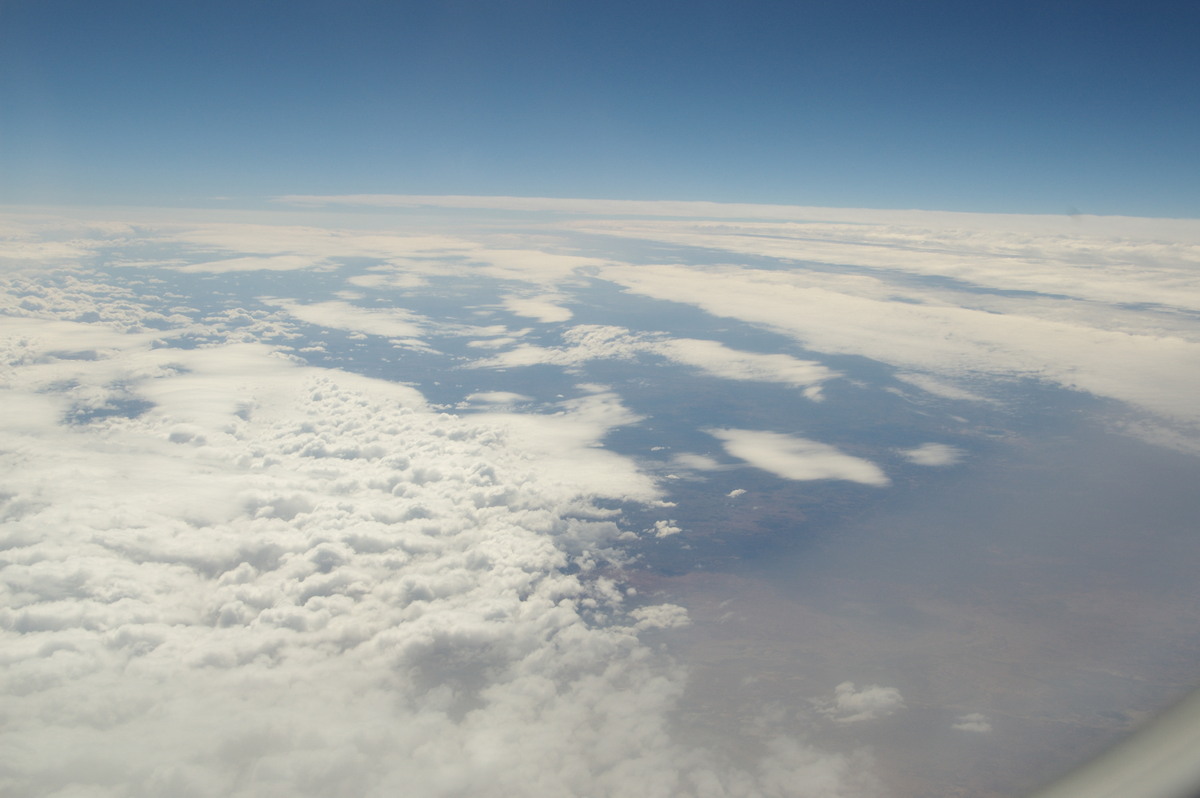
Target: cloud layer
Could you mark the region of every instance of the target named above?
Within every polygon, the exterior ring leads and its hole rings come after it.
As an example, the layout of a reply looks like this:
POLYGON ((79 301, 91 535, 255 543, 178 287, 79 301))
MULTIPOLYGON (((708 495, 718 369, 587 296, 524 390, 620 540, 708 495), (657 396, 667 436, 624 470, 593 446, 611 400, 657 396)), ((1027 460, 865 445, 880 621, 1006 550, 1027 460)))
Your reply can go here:
MULTIPOLYGON (((56 285, 34 274, 9 275, 8 298, 21 316, 4 319, 3 525, 0 529, 0 632, 5 666, 0 687, 5 709, 0 786, 13 795, 327 796, 332 795, 710 796, 871 795, 879 789, 859 757, 823 752, 785 736, 765 740, 754 759, 741 761, 678 741, 671 719, 686 683, 683 669, 638 639, 688 624, 682 606, 632 600, 620 582, 619 524, 612 501, 659 504, 662 492, 633 462, 596 446, 614 427, 638 420, 615 395, 590 385, 538 418, 502 412, 495 404, 522 398, 510 392, 479 395, 495 409, 465 418, 439 412, 413 387, 304 364, 266 339, 291 336, 286 317, 224 312, 199 326, 190 312, 161 323, 145 297, 78 271, 56 285), (169 346, 204 334, 201 346, 169 346)), ((390 337, 422 332, 409 315, 370 315, 329 302, 281 308, 308 323, 390 337)))
MULTIPOLYGON (((674 488, 650 475, 677 466, 694 497, 748 465, 792 481, 830 480, 821 490, 886 495, 987 457, 971 445, 969 414, 1014 412, 996 388, 1017 378, 1090 393, 1137 416, 1123 428, 1182 450, 1197 439, 1197 233, 1187 224, 1115 219, 1107 230, 1085 219, 1070 233, 1046 219, 691 205, 462 198, 341 198, 334 202, 549 210, 520 233, 462 222, 401 231, 259 220, 6 217, 0 221, 0 399, 0 638, 6 726, 0 752, 0 790, 41 795, 421 795, 854 796, 880 793, 869 759, 850 752, 858 730, 905 707, 898 689, 843 681, 831 697, 747 727, 720 717, 721 740, 703 744, 676 722, 688 712, 688 670, 669 655, 672 641, 697 630, 685 601, 631 584, 633 545, 681 558, 705 541, 713 503, 677 507, 674 488), (693 415, 639 402, 638 385, 661 373, 697 392, 693 415), (787 734, 806 724, 841 734, 838 753, 787 734), (912 415, 863 419, 854 414, 901 406, 912 415)), ((764 484, 721 484, 712 496, 740 512, 721 534, 749 528, 781 504, 764 484)), ((987 732, 994 713, 986 706, 949 724, 960 731, 987 732)))

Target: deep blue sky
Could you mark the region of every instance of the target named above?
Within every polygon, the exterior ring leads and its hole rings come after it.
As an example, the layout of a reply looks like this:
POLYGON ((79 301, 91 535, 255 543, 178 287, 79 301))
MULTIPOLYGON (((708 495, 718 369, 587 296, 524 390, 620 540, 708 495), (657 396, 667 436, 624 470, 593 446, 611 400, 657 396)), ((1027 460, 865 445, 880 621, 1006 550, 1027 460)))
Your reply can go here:
POLYGON ((742 0, 668 2, 611 0, 370 1, 113 2, 46 0, 0 0, 0 203, 71 202, 207 204, 214 195, 244 201, 285 193, 491 194, 649 199, 696 199, 840 206, 1200 216, 1200 2, 913 0, 905 2, 742 0))

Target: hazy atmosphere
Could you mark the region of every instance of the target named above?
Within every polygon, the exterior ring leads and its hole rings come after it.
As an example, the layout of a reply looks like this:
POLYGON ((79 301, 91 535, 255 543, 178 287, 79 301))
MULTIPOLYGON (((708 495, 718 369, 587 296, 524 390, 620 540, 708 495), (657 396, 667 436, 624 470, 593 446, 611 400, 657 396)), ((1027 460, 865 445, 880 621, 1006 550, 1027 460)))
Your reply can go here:
POLYGON ((0 2, 0 793, 17 796, 513 796, 903 798, 1024 796, 1105 750, 1200 684, 1200 493, 1200 250, 1196 14, 1187 4, 615 3, 111 4, 0 2))

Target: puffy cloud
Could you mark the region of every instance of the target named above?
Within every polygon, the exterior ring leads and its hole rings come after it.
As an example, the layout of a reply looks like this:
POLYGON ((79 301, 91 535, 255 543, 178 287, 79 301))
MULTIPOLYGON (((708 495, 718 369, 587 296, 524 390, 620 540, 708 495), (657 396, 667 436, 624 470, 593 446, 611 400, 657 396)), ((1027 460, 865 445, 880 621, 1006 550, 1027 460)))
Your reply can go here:
MULTIPOLYGON (((612 576, 619 528, 597 498, 657 502, 658 488, 632 462, 597 446, 610 428, 637 420, 612 393, 594 385, 537 418, 496 411, 462 418, 433 411, 414 388, 297 363, 269 346, 213 331, 213 344, 187 349, 163 347, 161 335, 111 323, 6 318, 0 451, 6 478, 0 544, 0 635, 7 665, 0 684, 6 710, 1 788, 11 794, 380 795, 776 795, 784 784, 810 784, 823 795, 866 795, 878 788, 841 757, 787 740, 768 745, 759 763, 738 763, 676 741, 669 721, 684 686, 684 672, 637 640, 640 632, 686 625, 684 608, 663 604, 629 609, 612 576), (141 403, 137 411, 95 414, 70 421, 70 408, 111 406, 116 388, 141 403)), ((512 400, 515 395, 484 394, 476 400, 512 400)))
POLYGON ((682 530, 673 519, 671 520, 660 520, 656 521, 652 528, 648 531, 653 532, 656 537, 661 538, 667 537, 672 535, 679 534, 682 530))
MULTIPOLYGON (((744 742, 757 752, 735 761, 714 747, 685 744, 675 725, 687 674, 657 648, 688 620, 680 606, 639 606, 622 578, 633 530, 675 533, 690 516, 661 521, 663 486, 607 444, 705 451, 681 429, 655 424, 614 436, 650 413, 632 382, 532 390, 513 373, 461 388, 468 415, 439 414, 459 398, 452 373, 432 406, 413 388, 305 365, 285 352, 338 350, 298 335, 310 325, 426 346, 438 336, 466 336, 487 365, 551 363, 582 372, 590 360, 661 360, 718 378, 792 386, 814 400, 838 371, 799 354, 802 348, 870 357, 897 368, 895 389, 910 402, 999 400, 993 377, 1030 377, 1119 399, 1159 417, 1125 427, 1164 443, 1195 419, 1195 243, 1181 226, 1113 220, 1124 241, 1039 227, 1040 221, 828 212, 826 222, 709 224, 549 220, 533 238, 460 227, 444 237, 273 225, 60 223, 49 242, 32 222, 7 223, 0 297, 0 456, 6 476, 0 513, 0 633, 6 666, 0 684, 7 716, 0 791, 43 794, 334 794, 859 795, 877 790, 863 757, 833 754, 765 730, 744 742), (742 351, 727 343, 605 325, 569 325, 589 302, 581 279, 592 274, 665 302, 684 302, 794 338, 776 353, 742 351), (615 263, 574 253, 571 232, 587 230, 706 246, 727 263, 762 263, 720 252, 815 261, 807 270, 615 263), (283 305, 225 294, 242 269, 294 270, 283 305), (374 290, 430 291, 422 315, 361 301, 374 290), (468 325, 506 321, 495 302, 541 322, 527 331, 468 325), (298 272, 338 268, 348 293, 298 272), (444 310, 460 286, 466 301, 444 310)), ((680 454, 668 464, 710 472, 736 458, 786 477, 886 484, 877 443, 852 450, 777 432, 715 429, 730 457, 680 454)), ((819 710, 850 726, 904 706, 895 688, 842 684, 819 710)), ((930 443, 889 453, 921 465, 948 465, 964 455, 956 447, 930 443)), ((846 359, 829 362, 855 377, 854 390, 871 391, 870 372, 846 359)), ((952 721, 962 731, 986 732, 992 721, 976 712, 952 721)), ((733 218, 762 209, 674 208, 733 218)), ((835 408, 804 406, 829 424, 835 408)), ((957 408, 974 421, 994 407, 957 408)))
POLYGON ((767 431, 728 429, 709 429, 709 433, 720 440, 729 454, 786 479, 799 480, 840 479, 875 486, 887 486, 891 481, 877 466, 867 460, 849 455, 832 446, 800 437, 767 431))
POLYGON ((962 450, 950 445, 935 443, 926 443, 917 447, 900 451, 904 456, 912 462, 918 465, 931 466, 945 466, 952 465, 960 461, 963 456, 962 450))
POLYGON ((853 682, 846 681, 837 685, 832 700, 823 701, 823 714, 839 722, 848 723, 872 720, 888 716, 904 707, 904 699, 896 688, 870 685, 857 690, 853 682))

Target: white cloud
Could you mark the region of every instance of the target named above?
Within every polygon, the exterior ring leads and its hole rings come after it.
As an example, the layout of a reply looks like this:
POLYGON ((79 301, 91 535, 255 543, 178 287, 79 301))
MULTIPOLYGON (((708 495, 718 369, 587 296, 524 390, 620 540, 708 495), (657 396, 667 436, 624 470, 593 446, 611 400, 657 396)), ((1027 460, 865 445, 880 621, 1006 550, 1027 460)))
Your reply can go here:
POLYGON ((324 264, 324 258, 302 255, 275 255, 258 257, 243 257, 201 262, 175 267, 177 271, 188 273, 203 272, 218 274, 245 271, 287 271, 313 268, 324 264))
POLYGON ((532 344, 521 344, 514 348, 473 364, 477 367, 488 368, 507 368, 546 364, 572 367, 594 359, 630 359, 636 357, 643 349, 642 342, 625 328, 602 325, 579 325, 567 329, 561 336, 568 346, 557 348, 542 347, 532 344))
POLYGON ((419 274, 401 273, 391 273, 385 274, 371 273, 362 275, 356 275, 347 279, 348 283, 359 287, 373 289, 385 288, 398 289, 414 289, 428 285, 428 280, 419 274))
POLYGON ((953 725, 953 729, 980 733, 984 733, 992 731, 992 726, 988 718, 983 713, 971 713, 960 716, 956 719, 953 725))
MULTIPOLYGON (((786 334, 807 349, 875 358, 902 370, 897 379, 945 399, 980 400, 991 377, 1028 377, 1090 391, 1161 415, 1126 426, 1157 442, 1178 442, 1170 423, 1197 421, 1197 222, 1036 218, 697 204, 483 198, 403 198, 397 203, 745 219, 750 223, 541 219, 535 237, 454 225, 452 235, 413 235, 292 225, 215 223, 175 211, 139 212, 138 224, 4 216, 0 306, 0 464, 6 477, 0 503, 0 650, 4 650, 1 791, 17 794, 368 795, 859 795, 876 791, 865 761, 762 735, 757 764, 680 742, 670 720, 680 709, 684 672, 636 636, 687 619, 683 609, 627 608, 621 577, 622 501, 661 507, 661 487, 627 458, 603 448, 609 432, 638 418, 612 390, 592 388, 535 419, 512 412, 512 395, 481 390, 467 400, 489 412, 462 417, 437 413, 412 388, 299 365, 275 347, 323 348, 318 341, 295 341, 303 314, 320 326, 411 341, 450 329, 433 319, 335 302, 197 311, 222 297, 167 297, 222 271, 340 269, 349 257, 382 261, 344 283, 366 291, 466 285, 554 306, 524 308, 555 324, 587 298, 571 291, 592 273, 665 302, 683 302, 786 334), (646 264, 630 267, 576 254, 571 234, 589 232, 706 247, 716 263, 751 263, 750 255, 808 261, 813 267, 781 270, 646 264), (91 269, 99 254, 127 275, 110 283, 91 269)), ((578 365, 592 358, 662 358, 722 378, 792 385, 814 400, 834 372, 812 360, 734 350, 716 342, 583 324, 570 329, 558 347, 518 346, 525 331, 457 327, 514 362, 578 365)), ((876 466, 825 444, 779 434, 727 429, 729 453, 785 476, 887 483, 876 466)), ((830 719, 865 721, 903 705, 895 688, 843 684, 824 706, 830 719)), ((945 462, 952 454, 923 445, 905 454, 916 462, 945 462)), ((975 712, 955 719, 956 729, 983 732, 991 721, 975 712)), ((696 469, 720 467, 714 458, 682 455, 696 469)))
MULTIPOLYGON (((695 339, 667 339, 652 346, 652 351, 677 362, 698 368, 709 374, 727 379, 786 383, 798 387, 814 386, 839 375, 818 362, 798 359, 784 354, 766 354, 734 350, 716 341, 695 339)), ((819 399, 819 393, 811 393, 808 398, 819 399)))
POLYGON ((742 495, 744 495, 747 491, 744 489, 737 488, 739 489, 734 489, 728 492, 727 496, 731 498, 736 498, 742 495))
MULTIPOLYGON (((1200 225, 1180 220, 1106 220, 1103 228, 1092 224, 1074 225, 1049 217, 1010 217, 1007 229, 995 229, 996 218, 984 214, 958 215, 962 224, 952 226, 938 225, 945 215, 917 212, 900 224, 826 222, 811 220, 801 223, 750 221, 725 224, 679 220, 590 221, 573 224, 575 229, 738 253, 868 268, 891 286, 889 291, 909 300, 944 295, 948 289, 893 282, 889 278, 917 275, 954 279, 964 286, 1043 294, 1043 307, 1053 307, 1055 297, 1118 305, 1133 302, 1154 302, 1200 310, 1200 289, 1187 273, 1200 256, 1200 225)), ((881 281, 852 274, 833 275, 814 273, 807 276, 835 283, 880 287, 881 281)), ((873 212, 842 211, 849 216, 869 217, 873 212)), ((826 208, 827 219, 839 212, 826 208)))
POLYGON ((798 480, 839 479, 875 486, 886 486, 891 482, 880 469, 868 460, 848 455, 829 445, 799 437, 768 431, 729 429, 709 429, 708 433, 721 440, 728 454, 746 461, 753 466, 787 479, 798 480))
POLYGON ((986 397, 981 396, 975 393, 922 374, 906 373, 897 373, 896 378, 913 385, 929 393, 949 399, 972 401, 988 401, 986 397))
MULTIPOLYGON (((540 418, 497 412, 461 417, 434 412, 412 387, 306 366, 262 343, 237 341, 235 327, 212 328, 210 343, 187 350, 160 346, 163 332, 133 329, 145 313, 131 296, 112 322, 6 318, 0 399, 11 412, 0 415, 0 465, 6 475, 0 534, 0 646, 7 662, 0 684, 7 719, 0 789, 18 795, 510 795, 769 795, 797 788, 830 797, 869 794, 878 788, 853 757, 827 754, 791 739, 768 744, 755 764, 679 742, 670 723, 685 684, 682 670, 638 640, 640 630, 676 628, 688 620, 683 608, 667 604, 627 611, 608 551, 622 531, 596 499, 657 503, 659 488, 628 459, 597 446, 612 427, 637 421, 614 394, 594 386, 540 418), (110 401, 115 388, 143 405, 70 425, 62 421, 75 400, 110 401)), ((70 315, 103 297, 104 284, 76 285, 90 294, 43 311, 70 315)), ((317 312, 347 318, 330 302, 317 312)))
POLYGON ((857 690, 853 682, 844 681, 836 687, 832 700, 823 701, 822 713, 838 722, 849 723, 873 720, 888 716, 904 707, 904 699, 896 688, 870 685, 857 690))
POLYGON ((503 299, 503 306, 516 315, 535 319, 543 323, 556 323, 568 321, 573 315, 572 311, 554 302, 561 298, 553 295, 545 295, 537 297, 508 296, 503 299))
POLYGON ((690 621, 685 608, 671 604, 662 604, 638 608, 630 612, 630 616, 636 620, 635 628, 641 629, 668 628, 675 628, 689 625, 690 621))
POLYGON ((578 325, 564 330, 562 337, 567 346, 551 348, 526 343, 473 364, 477 367, 507 368, 544 364, 572 367, 596 359, 628 360, 644 355, 657 356, 695 368, 709 375, 724 379, 781 383, 803 388, 806 398, 820 401, 820 383, 840 375, 817 362, 800 359, 781 353, 757 353, 732 349, 716 341, 700 339, 668 338, 662 333, 634 334, 622 327, 602 325, 578 325))
POLYGON ((429 348, 420 342, 427 320, 419 314, 400 308, 364 308, 342 301, 329 301, 313 303, 301 303, 288 299, 266 299, 268 303, 281 308, 296 319, 319 326, 391 338, 422 348, 429 348))
POLYGON ((506 405, 533 402, 533 398, 519 393, 504 391, 484 391, 470 394, 466 397, 466 401, 472 403, 479 403, 491 405, 506 405))
MULTIPOLYGON (((874 233, 870 226, 880 225, 885 232, 895 231, 925 233, 940 229, 953 234, 986 232, 992 235, 1025 231, 1061 240, 1065 232, 1119 240, 1131 237, 1162 238, 1200 244, 1200 225, 1190 219, 1159 219, 1111 216, 994 214, 938 211, 844 208, 696 201, 656 201, 490 196, 361 194, 357 195, 287 195, 274 198, 279 202, 301 206, 430 207, 562 212, 594 215, 687 217, 698 219, 794 220, 800 222, 834 222, 864 235, 874 233)), ((614 224, 627 225, 631 222, 622 220, 614 224)))
POLYGON ((662 538, 681 533, 682 529, 677 524, 675 519, 669 520, 658 520, 649 531, 654 533, 655 537, 662 538))
POLYGON ((724 468, 720 462, 710 456, 692 453, 680 453, 672 457, 672 461, 677 467, 703 471, 715 471, 724 468))
POLYGON ((640 472, 631 460, 598 446, 609 429, 638 422, 641 418, 624 407, 615 393, 600 392, 561 402, 557 413, 549 415, 485 412, 470 417, 495 429, 509 447, 521 453, 522 463, 529 476, 545 489, 553 485, 562 485, 567 492, 577 492, 585 488, 599 495, 620 497, 632 501, 653 501, 661 496, 652 479, 640 472))
POLYGON ((1200 413, 1193 398, 1200 392, 1200 344, 1174 335, 1131 333, 1025 315, 997 313, 944 304, 913 305, 806 285, 803 273, 733 268, 706 271, 673 265, 654 267, 611 267, 602 275, 636 293, 663 299, 692 303, 716 315, 763 325, 788 333, 808 347, 824 352, 859 354, 905 368, 959 375, 977 373, 1037 377, 1126 402, 1185 424, 1200 425, 1200 413))
POLYGON ((926 443, 914 448, 900 451, 904 456, 912 462, 918 465, 931 466, 946 466, 958 463, 963 457, 962 450, 950 445, 935 443, 926 443))

